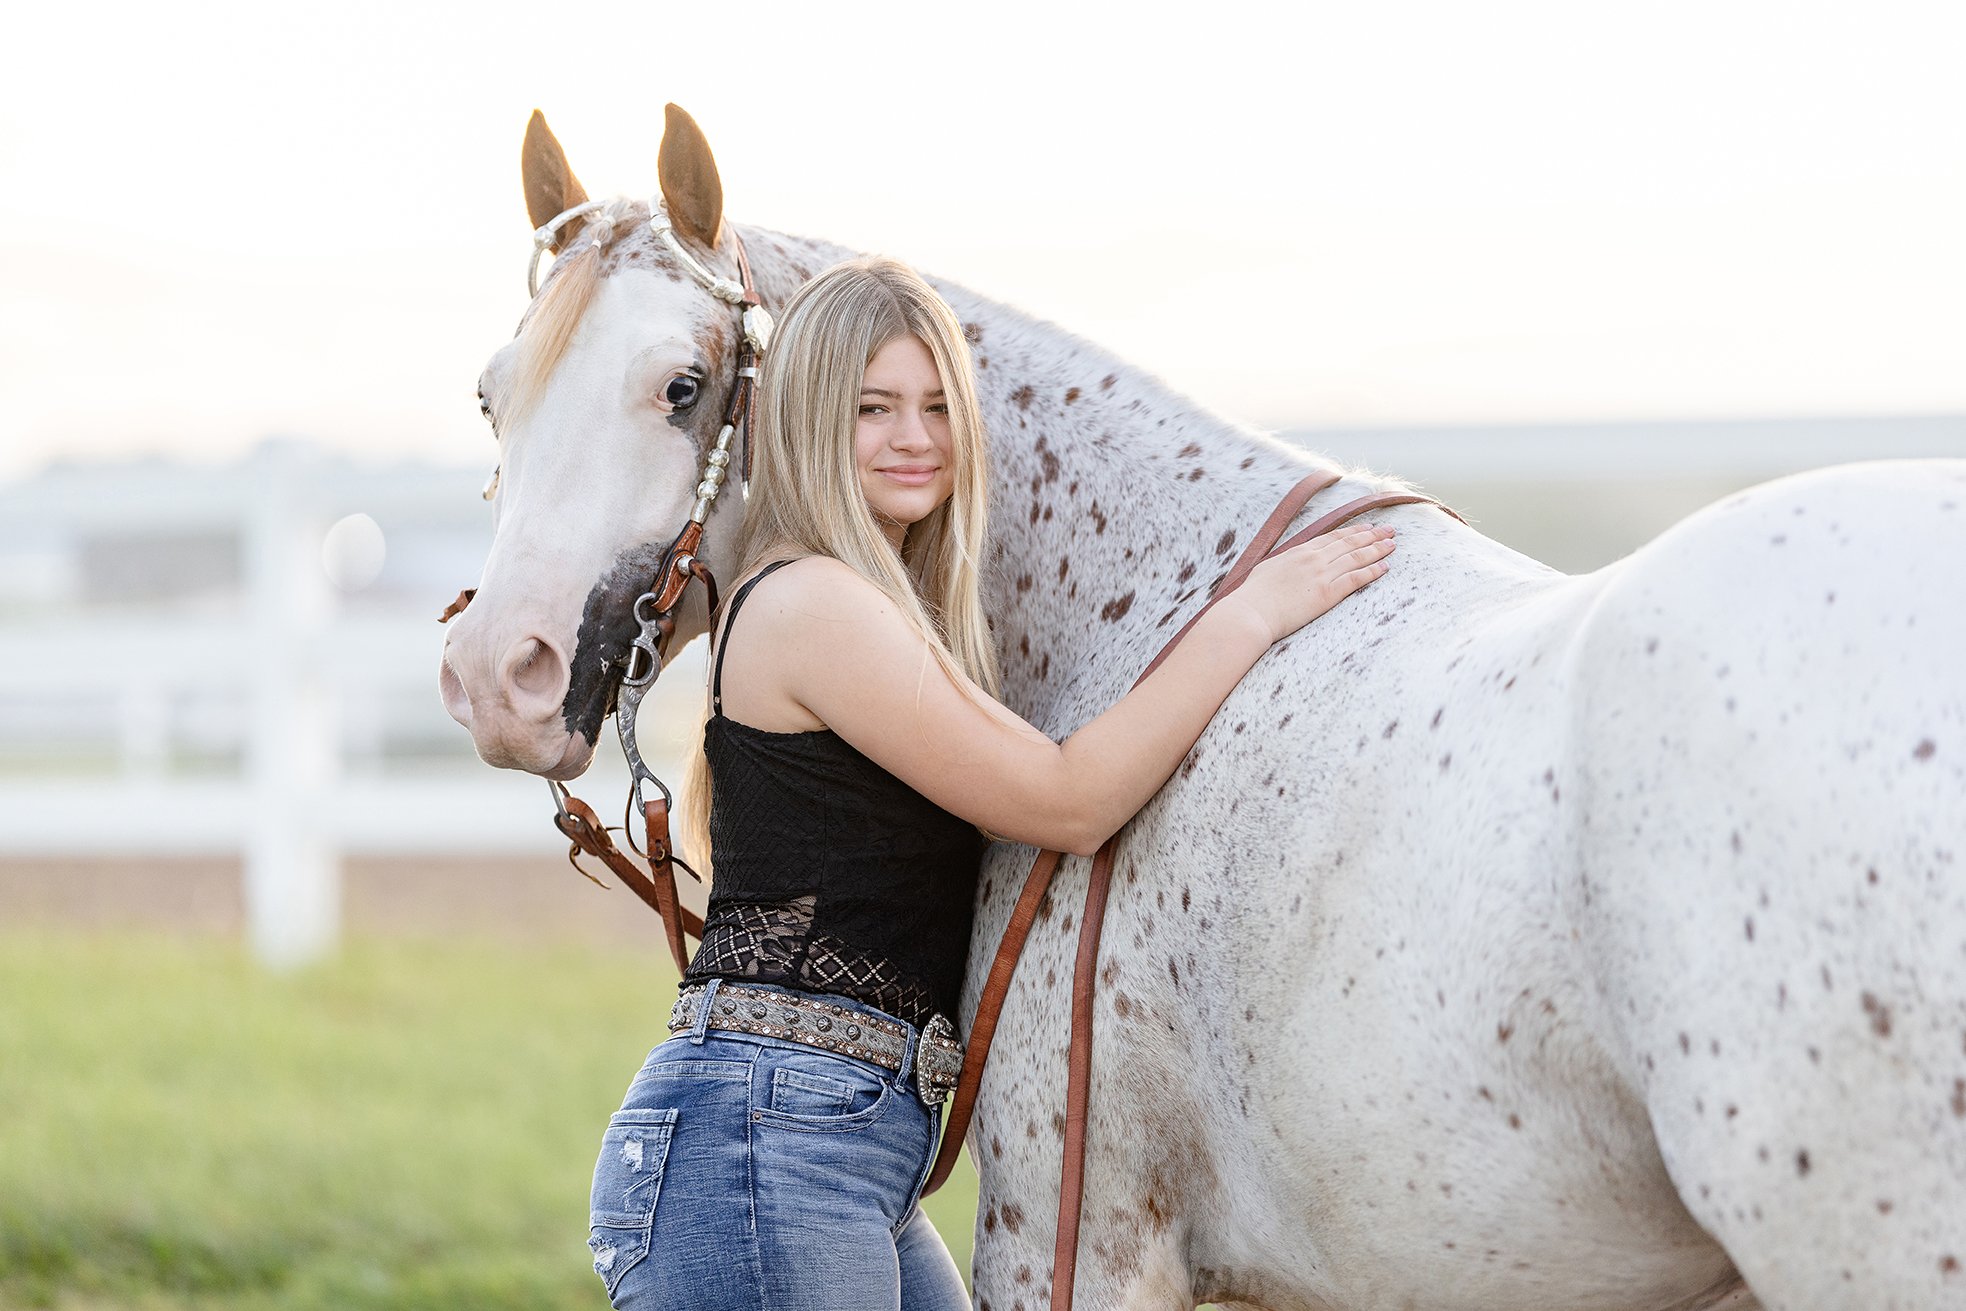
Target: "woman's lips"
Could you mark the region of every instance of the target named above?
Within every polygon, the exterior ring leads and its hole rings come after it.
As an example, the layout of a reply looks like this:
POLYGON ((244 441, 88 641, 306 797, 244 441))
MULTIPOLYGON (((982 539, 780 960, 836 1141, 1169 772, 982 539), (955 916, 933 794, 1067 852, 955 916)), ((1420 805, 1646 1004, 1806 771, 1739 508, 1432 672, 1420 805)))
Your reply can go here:
POLYGON ((899 467, 876 470, 893 480, 905 485, 916 486, 924 485, 933 480, 939 470, 933 468, 917 470, 911 470, 899 467))

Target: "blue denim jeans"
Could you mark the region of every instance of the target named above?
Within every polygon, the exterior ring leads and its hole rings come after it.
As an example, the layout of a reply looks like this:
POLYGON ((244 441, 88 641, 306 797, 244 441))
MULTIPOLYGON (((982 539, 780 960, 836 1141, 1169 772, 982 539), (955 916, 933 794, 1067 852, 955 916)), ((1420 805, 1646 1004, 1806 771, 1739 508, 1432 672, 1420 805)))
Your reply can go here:
MULTIPOLYGON (((633 1080, 603 1139, 593 1180, 589 1244, 613 1307, 675 1311, 942 1311, 971 1305, 955 1262, 917 1203, 933 1154, 943 1111, 926 1109, 914 1091, 912 1069, 897 1071, 779 1039, 701 1028, 657 1045, 633 1080)), ((828 1001, 863 1011, 871 1008, 830 995, 828 1001)))

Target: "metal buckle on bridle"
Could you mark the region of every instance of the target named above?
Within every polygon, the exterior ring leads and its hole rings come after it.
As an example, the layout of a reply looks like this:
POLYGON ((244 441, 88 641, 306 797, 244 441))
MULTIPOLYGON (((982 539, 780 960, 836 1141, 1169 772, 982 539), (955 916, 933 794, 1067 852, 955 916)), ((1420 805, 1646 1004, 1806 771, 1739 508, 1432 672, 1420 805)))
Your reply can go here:
POLYGON ((586 826, 584 820, 571 812, 566 804, 570 794, 564 784, 555 779, 546 779, 556 808, 555 827, 570 840, 567 855, 568 864, 580 875, 604 890, 608 888, 607 884, 585 869, 578 859, 584 848, 575 834, 576 829, 586 826))
MULTIPOLYGON (((622 664, 615 713, 617 735, 631 777, 626 816, 632 816, 645 808, 648 798, 643 785, 651 782, 661 793, 665 806, 673 806, 673 795, 647 765, 639 750, 636 730, 640 705, 663 665, 662 645, 668 633, 662 621, 670 616, 652 609, 661 600, 658 591, 652 590, 639 596, 631 609, 639 627, 622 664)), ((667 554, 657 580, 658 589, 674 570, 685 569, 695 560, 686 553, 672 560, 667 554)), ((637 853, 647 858, 647 853, 635 846, 637 853)), ((630 846, 634 846, 630 822, 630 846)))

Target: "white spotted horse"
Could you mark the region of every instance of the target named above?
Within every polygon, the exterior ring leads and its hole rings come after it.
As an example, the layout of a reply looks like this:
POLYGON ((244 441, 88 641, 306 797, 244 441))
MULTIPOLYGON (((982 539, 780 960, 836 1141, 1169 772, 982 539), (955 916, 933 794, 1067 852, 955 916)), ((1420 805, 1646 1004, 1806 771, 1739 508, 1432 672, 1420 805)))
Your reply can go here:
MULTIPOLYGON (((1579 577, 1541 566, 1422 502, 1374 509, 1401 534, 1392 571, 1261 658, 1159 794, 1118 836, 1091 1001, 1094 1040, 1075 1291, 1080 1307, 1479 1311, 1966 1307, 1966 462, 1896 460, 1824 469, 1755 487, 1693 515, 1621 562, 1579 577)), ((703 632, 711 599, 682 582, 729 572, 741 497, 718 497, 756 348, 743 327, 849 250, 723 220, 721 182, 700 130, 671 106, 654 201, 589 202, 537 115, 523 153, 526 202, 552 266, 515 340, 493 354, 482 388, 499 439, 495 539, 473 603, 452 621, 443 662, 444 697, 488 762, 565 781, 581 774, 627 673, 645 683, 670 647, 703 632), (673 577, 657 642, 635 604, 660 566, 673 577)), ((1113 703, 1218 586, 1284 491, 1322 472, 1307 518, 1364 495, 1409 489, 1229 424, 1087 342, 946 281, 932 280, 967 325, 991 444, 992 529, 985 590, 1011 709, 1060 738, 1113 703)), ((1063 858, 1010 984, 966 1139, 982 1182, 972 1277, 978 1306, 1006 1311, 1066 1302, 1050 1273, 1066 1108, 1067 1011, 1088 861, 1063 858)), ((966 1029, 1033 852, 1000 843, 985 858, 964 1008, 966 1029)), ((1260 350, 1260 309, 1225 291, 1221 319, 1260 350)))

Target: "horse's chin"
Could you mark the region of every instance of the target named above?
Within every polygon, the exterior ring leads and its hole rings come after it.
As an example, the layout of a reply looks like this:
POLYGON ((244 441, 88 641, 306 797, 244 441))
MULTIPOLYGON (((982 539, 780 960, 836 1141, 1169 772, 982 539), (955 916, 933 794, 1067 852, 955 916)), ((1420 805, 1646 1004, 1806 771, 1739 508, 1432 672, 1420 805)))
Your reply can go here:
POLYGON ((579 778, 591 764, 595 753, 595 744, 576 732, 550 741, 518 744, 506 742, 479 745, 480 758, 494 767, 519 770, 563 783, 579 778))
POLYGON ((595 754, 594 744, 578 734, 573 734, 570 738, 560 762, 551 769, 540 772, 546 777, 561 782, 567 782, 581 777, 591 764, 595 754))

